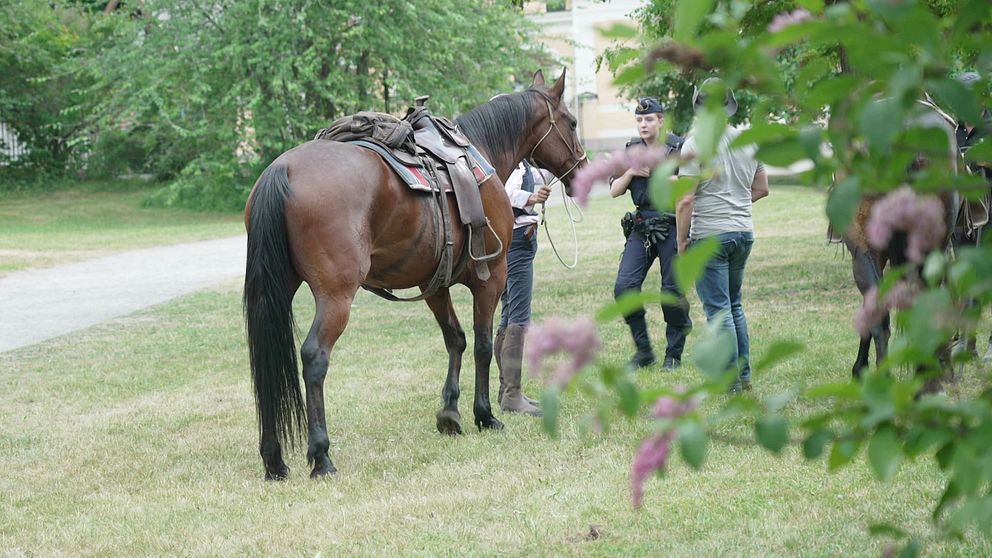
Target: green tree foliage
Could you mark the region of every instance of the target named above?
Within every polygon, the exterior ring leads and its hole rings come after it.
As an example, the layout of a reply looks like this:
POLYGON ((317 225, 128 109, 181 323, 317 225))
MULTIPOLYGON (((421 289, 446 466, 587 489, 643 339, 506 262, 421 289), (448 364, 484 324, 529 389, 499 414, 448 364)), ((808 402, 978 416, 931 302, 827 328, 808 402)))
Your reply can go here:
MULTIPOLYGON (((829 187, 838 176, 847 177, 831 189, 825 210, 834 228, 846 231, 861 196, 888 192, 908 182, 907 168, 922 153, 931 163, 911 177, 916 192, 956 191, 969 195, 984 193, 989 186, 976 176, 952 171, 947 136, 941 129, 919 127, 920 99, 929 92, 942 110, 970 123, 980 123, 980 108, 990 106, 989 77, 992 73, 992 5, 986 0, 913 2, 876 0, 771 2, 655 0, 639 16, 649 30, 639 57, 616 51, 620 79, 639 92, 719 73, 727 86, 750 93, 763 105, 751 111, 750 126, 735 145, 758 144, 758 159, 779 167, 807 158, 815 167, 801 177, 807 184, 829 187), (985 79, 969 90, 953 77, 962 68, 977 70, 985 79), (769 107, 792 114, 787 123, 768 122, 769 107), (807 9, 770 26, 774 10, 807 9), (812 54, 799 65, 795 56, 782 56, 787 52, 812 54), (653 73, 642 68, 645 61, 655 64, 653 73)), ((926 380, 946 373, 936 359, 938 347, 958 331, 972 334, 982 309, 992 301, 992 244, 979 248, 959 249, 953 259, 936 249, 925 261, 922 275, 926 285, 908 307, 895 312, 896 331, 887 358, 860 382, 800 386, 759 399, 748 396, 723 399, 712 417, 696 410, 672 419, 655 411, 659 432, 678 431, 683 458, 694 468, 703 464, 709 432, 726 420, 754 419, 756 443, 777 454, 793 439, 808 459, 826 458, 831 471, 850 465, 861 452, 880 481, 890 481, 904 460, 932 458, 948 479, 942 496, 933 509, 934 519, 953 536, 972 526, 992 537, 992 387, 986 372, 983 390, 955 397, 920 394, 926 380), (816 415, 795 418, 781 410, 798 398, 818 410, 816 415)), ((727 370, 720 330, 708 327, 692 356, 702 375, 698 384, 679 391, 666 388, 637 395, 642 407, 723 394, 737 370, 727 370)), ((708 105, 695 117, 703 164, 713 156, 715 144, 702 138, 719 138, 726 124, 719 91, 712 91, 708 105)), ((616 368, 606 365, 588 369, 586 378, 612 394, 599 405, 600 418, 610 402, 630 400, 631 383, 617 380, 616 368)), ((784 339, 773 342, 765 354, 751 361, 756 376, 803 348, 797 341, 784 339)), ((708 247, 699 244, 676 261, 682 285, 690 284, 700 275, 708 247)), ((656 200, 673 200, 691 184, 661 179, 652 185, 656 200)), ((968 163, 992 162, 992 143, 988 140, 967 152, 968 163)), ((893 269, 882 284, 879 297, 889 292, 910 269, 893 269)), ((882 524, 871 531, 888 536, 907 536, 902 530, 882 524)), ((551 413, 558 408, 556 387, 545 396, 551 413)), ((621 313, 616 303, 600 311, 600 319, 621 313)), ((682 104, 689 95, 685 87, 669 86, 682 104)), ((631 416, 630 405, 616 402, 616 412, 631 416)), ((903 551, 914 556, 920 549, 911 540, 903 551)), ((649 303, 649 294, 621 304, 649 303)), ((545 424, 556 424, 555 417, 546 417, 545 424)))
POLYGON ((68 69, 67 61, 77 59, 77 49, 87 32, 88 24, 85 14, 71 7, 55 5, 43 0, 25 0, 17 2, 0 2, 0 119, 16 132, 21 142, 30 146, 30 152, 15 162, 0 161, 4 164, 50 172, 65 169, 79 145, 79 132, 85 125, 81 114, 75 108, 80 100, 79 82, 68 69))
POLYGON ((121 3, 105 14, 106 2, 87 1, 70 10, 37 0, 21 4, 4 5, 3 33, 15 42, 0 47, 5 67, 10 60, 18 75, 3 73, 0 84, 34 83, 0 106, 30 107, 34 96, 61 103, 44 113, 54 122, 46 127, 36 119, 23 119, 24 138, 34 147, 49 138, 52 126, 66 128, 68 114, 80 115, 66 137, 89 146, 86 170, 91 173, 147 172, 176 182, 159 197, 166 203, 232 208, 241 204, 258 170, 286 149, 312 138, 316 131, 335 118, 361 110, 400 112, 418 95, 430 94, 433 111, 451 116, 529 79, 534 69, 550 58, 528 41, 531 24, 508 3, 483 0, 277 0, 149 0, 121 3), (86 33, 74 34, 66 24, 56 25, 71 10, 85 26, 86 33), (42 84, 63 96, 38 95, 42 84), (70 81, 68 86, 52 81, 55 74, 70 81), (25 57, 27 46, 39 51, 25 57))
POLYGON ((96 53, 93 62, 97 82, 94 108, 106 125, 149 126, 149 132, 163 139, 149 156, 164 158, 164 170, 180 173, 180 179, 166 195, 166 202, 235 206, 241 203, 256 171, 285 150, 309 138, 332 119, 361 110, 397 111, 409 105, 416 95, 431 94, 431 107, 441 115, 464 109, 509 86, 511 77, 528 65, 524 45, 527 28, 517 11, 487 2, 445 0, 368 2, 359 0, 205 1, 157 1, 145 1, 141 18, 119 15, 111 46, 96 53))

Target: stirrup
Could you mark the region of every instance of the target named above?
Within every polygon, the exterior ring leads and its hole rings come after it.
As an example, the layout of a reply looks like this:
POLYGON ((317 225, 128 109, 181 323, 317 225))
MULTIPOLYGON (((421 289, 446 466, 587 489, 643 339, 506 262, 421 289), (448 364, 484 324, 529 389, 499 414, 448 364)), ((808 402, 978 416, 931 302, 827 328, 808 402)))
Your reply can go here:
POLYGON ((477 257, 476 255, 472 253, 472 232, 474 227, 470 226, 468 228, 468 249, 467 249, 469 256, 473 261, 480 262, 486 262, 499 256, 503 250, 503 243, 496 234, 491 225, 491 221, 487 217, 486 221, 486 225, 498 242, 498 246, 494 252, 477 257))

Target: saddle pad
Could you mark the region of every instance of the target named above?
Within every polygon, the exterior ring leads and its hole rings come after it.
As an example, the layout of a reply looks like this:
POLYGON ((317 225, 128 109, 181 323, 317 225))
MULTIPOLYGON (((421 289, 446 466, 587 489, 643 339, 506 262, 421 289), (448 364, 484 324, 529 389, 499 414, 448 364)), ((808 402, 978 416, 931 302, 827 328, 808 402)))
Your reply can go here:
MULTIPOLYGON (((362 140, 347 142, 376 152, 389 165, 409 188, 419 191, 428 192, 436 191, 437 186, 432 184, 423 167, 410 165, 396 158, 391 151, 376 143, 362 140)), ((475 147, 470 145, 467 149, 469 153, 475 160, 471 168, 477 184, 481 184, 495 173, 495 170, 475 147)), ((450 185, 444 191, 451 192, 450 185)))

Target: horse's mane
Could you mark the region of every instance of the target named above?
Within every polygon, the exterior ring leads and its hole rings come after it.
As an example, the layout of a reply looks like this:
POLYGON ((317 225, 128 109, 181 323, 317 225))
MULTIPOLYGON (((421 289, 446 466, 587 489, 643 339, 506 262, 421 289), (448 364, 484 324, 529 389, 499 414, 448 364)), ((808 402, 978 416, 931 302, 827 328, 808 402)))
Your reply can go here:
POLYGON ((501 153, 512 153, 516 150, 534 111, 532 99, 532 95, 542 93, 534 88, 517 93, 500 95, 456 118, 457 123, 472 143, 487 146, 492 154, 501 153))

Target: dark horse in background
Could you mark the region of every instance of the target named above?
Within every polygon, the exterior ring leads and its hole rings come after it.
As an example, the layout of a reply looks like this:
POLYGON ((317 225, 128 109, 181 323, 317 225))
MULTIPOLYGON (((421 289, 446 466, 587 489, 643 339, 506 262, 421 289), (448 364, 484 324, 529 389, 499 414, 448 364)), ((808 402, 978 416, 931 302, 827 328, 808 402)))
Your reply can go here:
MULTIPOLYGON (((895 234, 888 247, 880 250, 870 246, 867 239, 866 228, 873 205, 883 196, 871 195, 862 199, 856 211, 854 219, 843 240, 852 256, 853 275, 857 286, 863 297, 871 288, 880 286, 886 265, 901 266, 907 262, 905 234, 895 234)), ((947 135, 947 153, 919 154, 908 170, 912 173, 920 171, 932 164, 948 164, 952 172, 957 173, 959 155, 955 134, 955 121, 941 111, 929 100, 921 100, 918 104, 919 113, 912 118, 910 126, 918 128, 935 129, 947 135)), ((882 321, 871 328, 870 335, 861 338, 857 356, 851 372, 857 379, 868 365, 868 358, 871 342, 875 343, 876 365, 881 364, 887 354, 890 331, 890 318, 887 312, 882 321)), ((950 241, 950 236, 959 208, 959 197, 953 192, 941 192, 939 197, 944 209, 947 238, 945 244, 950 241)), ((947 360, 946 346, 938 356, 942 362, 947 360)), ((928 382, 927 391, 935 387, 934 382, 928 382)))
MULTIPOLYGON (((308 432, 308 457, 314 479, 336 471, 328 455, 329 441, 325 418, 323 387, 332 349, 347 325, 351 305, 360 287, 425 290, 439 262, 437 244, 445 241, 437 233, 432 196, 410 190, 373 151, 347 144, 316 139, 283 153, 262 173, 249 197, 245 214, 248 242, 244 306, 260 435, 260 452, 268 479, 285 479, 289 472, 282 455, 282 445, 308 432), (316 304, 315 318, 301 348, 306 400, 301 396, 293 327, 292 299, 303 281, 309 285, 316 304)), ((570 185, 569 173, 583 163, 586 157, 576 134, 576 121, 562 101, 566 73, 548 88, 539 70, 529 90, 497 97, 456 119, 461 129, 496 169, 496 175, 480 185, 481 201, 492 228, 485 241, 487 254, 510 245, 514 216, 502 184, 524 157, 562 177, 567 191, 570 185)), ((492 415, 489 393, 493 314, 506 281, 506 253, 489 262, 491 277, 480 281, 471 262, 452 282, 465 285, 473 295, 475 381, 474 418, 478 428, 500 429, 504 425, 492 415)), ((443 407, 436 415, 438 431, 450 434, 462 433, 458 408, 460 363, 467 344, 446 285, 425 299, 440 326, 448 354, 448 369, 442 392, 443 407)), ((466 243, 466 232, 455 225, 453 231, 454 254, 460 254, 466 243)), ((448 196, 449 213, 456 224, 457 206, 453 196, 448 196)))

